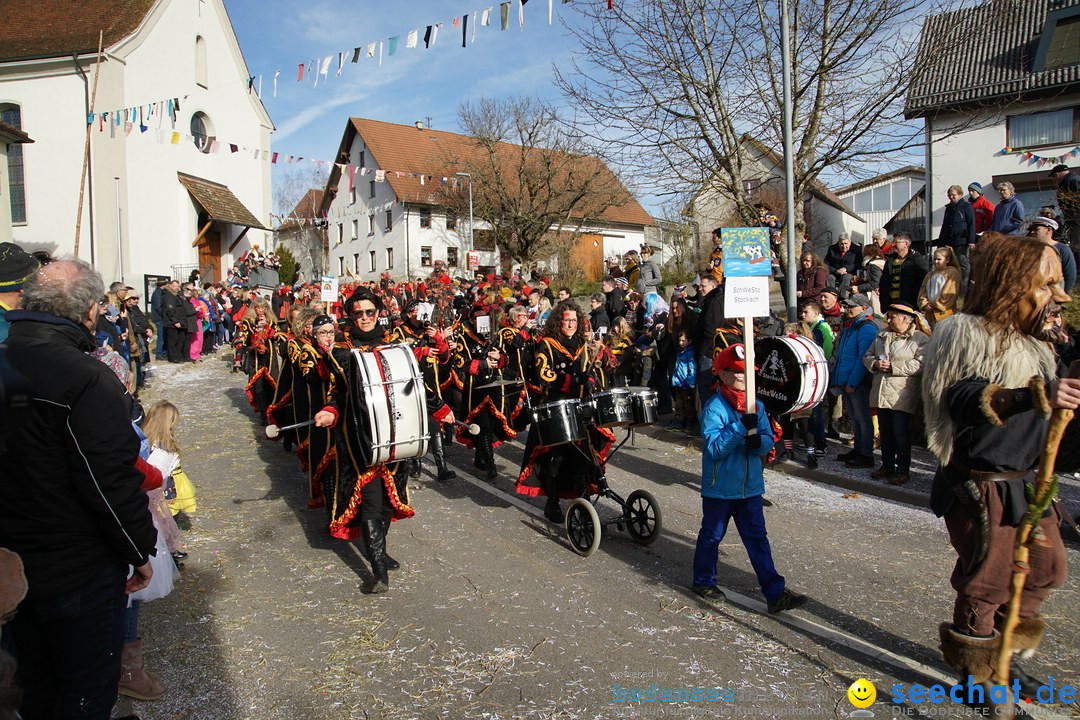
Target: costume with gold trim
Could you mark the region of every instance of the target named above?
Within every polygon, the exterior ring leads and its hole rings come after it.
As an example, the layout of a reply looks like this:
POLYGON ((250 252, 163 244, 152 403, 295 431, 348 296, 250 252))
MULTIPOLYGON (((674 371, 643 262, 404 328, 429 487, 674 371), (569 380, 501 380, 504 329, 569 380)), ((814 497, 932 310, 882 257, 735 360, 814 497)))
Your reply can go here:
MULTIPOLYGON (((515 492, 533 497, 557 495, 568 498, 581 496, 585 491, 598 492, 597 478, 593 465, 583 453, 588 451, 588 444, 582 442, 551 447, 540 446, 537 429, 534 423, 530 428, 515 492)), ((571 398, 581 399, 605 388, 606 380, 603 364, 595 364, 591 346, 580 337, 555 337, 542 336, 537 344, 535 359, 536 373, 541 389, 541 403, 548 403, 571 398)), ((615 436, 609 429, 590 426, 587 430, 595 460, 602 473, 615 436)))

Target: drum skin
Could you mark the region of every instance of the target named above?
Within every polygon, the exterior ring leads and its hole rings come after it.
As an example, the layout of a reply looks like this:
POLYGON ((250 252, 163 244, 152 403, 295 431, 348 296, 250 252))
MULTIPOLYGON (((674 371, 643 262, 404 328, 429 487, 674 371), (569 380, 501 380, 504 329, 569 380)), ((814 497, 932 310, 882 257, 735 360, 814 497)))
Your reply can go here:
POLYGON ((377 347, 367 353, 352 349, 352 369, 351 398, 357 408, 356 416, 372 440, 370 450, 362 437, 357 439, 369 467, 422 456, 427 453, 429 438, 428 414, 426 407, 426 393, 422 375, 412 350, 407 345, 388 345, 377 347))
POLYGON ((539 406, 535 412, 536 417, 535 421, 541 446, 548 447, 574 442, 585 438, 585 431, 579 415, 581 404, 578 399, 564 399, 539 406))
POLYGON ((811 340, 803 336, 785 337, 762 337, 755 341, 756 381, 756 394, 770 413, 778 415, 798 412, 812 408, 824 399, 828 386, 829 378, 828 365, 821 348, 811 340))

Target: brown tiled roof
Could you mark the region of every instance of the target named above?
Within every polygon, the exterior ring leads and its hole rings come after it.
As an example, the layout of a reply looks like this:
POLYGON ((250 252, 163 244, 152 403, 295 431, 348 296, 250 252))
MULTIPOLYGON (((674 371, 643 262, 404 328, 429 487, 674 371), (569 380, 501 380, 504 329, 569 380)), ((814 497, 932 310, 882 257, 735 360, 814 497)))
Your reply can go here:
POLYGON ((319 209, 322 203, 324 191, 320 189, 310 189, 285 219, 278 228, 279 231, 287 230, 291 230, 300 226, 297 220, 304 219, 315 219, 319 217, 319 209))
MULTIPOLYGON (((355 134, 359 134, 378 166, 386 170, 386 178, 398 199, 410 203, 437 205, 442 203, 442 177, 452 179, 460 167, 446 167, 450 157, 466 159, 478 156, 478 148, 470 137, 455 133, 429 129, 419 130, 415 127, 362 118, 350 118, 339 152, 346 153, 355 134), (421 184, 419 174, 425 175, 425 184, 421 184)), ((603 219, 615 223, 646 226, 655 224, 655 220, 633 197, 611 171, 597 158, 585 157, 580 160, 588 164, 598 163, 602 171, 606 173, 611 184, 608 188, 625 194, 630 200, 622 205, 608 207, 601 215, 603 219)), ((521 147, 501 142, 498 151, 508 167, 515 165, 521 147)), ((328 188, 336 187, 340 172, 335 166, 331 173, 328 188)), ((333 198, 331 193, 323 201, 326 206, 333 198)), ((344 157, 340 154, 336 161, 342 162, 344 157)))
POLYGON ((906 98, 905 115, 909 118, 921 117, 933 111, 979 102, 1015 100, 1022 97, 1077 89, 1075 84, 1080 80, 1080 65, 1074 64, 1039 70, 1035 66, 1036 56, 1049 12, 1059 11, 1068 15, 1080 8, 1080 0, 992 0, 981 5, 936 15, 927 19, 922 30, 917 66, 924 70, 914 78, 906 98))
MULTIPOLYGON (((836 208, 858 220, 863 221, 846 203, 820 181, 815 180, 810 183, 808 191, 810 195, 836 208)), ((775 166, 782 171, 785 158, 752 136, 744 134, 741 139, 746 142, 768 157, 775 166)))
POLYGON ((8 144, 17 143, 33 143, 34 141, 24 132, 7 123, 0 121, 0 137, 8 138, 8 144))
POLYGON ((247 209, 227 186, 193 176, 178 172, 178 180, 212 219, 241 226, 264 230, 268 229, 247 209))
POLYGON ((0 22, 0 61, 6 61, 67 55, 97 51, 100 30, 104 32, 104 48, 108 47, 134 32, 157 0, 5 0, 2 4, 3 16, 0 22))

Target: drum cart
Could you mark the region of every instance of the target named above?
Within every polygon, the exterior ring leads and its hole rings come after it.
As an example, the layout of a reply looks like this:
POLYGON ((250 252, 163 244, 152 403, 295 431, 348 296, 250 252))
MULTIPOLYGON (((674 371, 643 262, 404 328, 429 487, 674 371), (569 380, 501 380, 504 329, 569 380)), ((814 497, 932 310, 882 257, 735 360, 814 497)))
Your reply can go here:
MULTIPOLYGON (((646 490, 636 489, 624 498, 610 487, 595 454, 590 434, 585 430, 581 443, 571 443, 576 451, 586 456, 596 473, 597 492, 573 499, 566 510, 564 522, 565 534, 573 550, 583 556, 588 557, 599 547, 603 526, 615 526, 616 530, 628 532, 632 540, 642 545, 650 545, 658 539, 662 524, 661 510, 654 496, 646 490), (596 504, 603 498, 614 502, 618 507, 618 514, 601 520, 596 504)), ((598 424, 602 427, 626 426, 627 434, 608 455, 609 461, 632 436, 635 427, 655 422, 656 392, 643 388, 625 388, 613 393, 602 393, 591 401, 575 407, 584 424, 598 424)))

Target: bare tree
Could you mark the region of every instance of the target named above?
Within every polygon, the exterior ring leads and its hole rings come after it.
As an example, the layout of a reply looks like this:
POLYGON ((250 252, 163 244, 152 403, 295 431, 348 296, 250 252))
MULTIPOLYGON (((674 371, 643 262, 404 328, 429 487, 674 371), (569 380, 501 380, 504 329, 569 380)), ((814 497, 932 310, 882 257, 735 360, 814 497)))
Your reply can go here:
MULTIPOLYGON (((469 141, 444 160, 447 167, 461 168, 472 176, 474 217, 490 227, 498 248, 515 262, 527 265, 553 255, 567 234, 578 235, 582 229, 596 224, 607 208, 628 202, 632 198, 611 170, 577 137, 567 130, 552 106, 534 98, 518 98, 501 101, 484 99, 459 106, 459 125, 469 141)), ((449 210, 459 215, 467 214, 468 200, 466 184, 449 184, 444 200, 449 210)))
POLYGON ((318 205, 309 194, 322 192, 326 186, 328 174, 325 169, 313 168, 309 171, 297 169, 289 173, 282 173, 274 179, 274 209, 278 224, 275 234, 276 242, 289 248, 297 259, 300 269, 309 273, 311 277, 317 277, 326 272, 328 256, 328 240, 325 220, 317 216, 318 205))
MULTIPOLYGON (((604 139, 627 167, 652 173, 672 193, 708 188, 734 201, 743 222, 756 224, 745 148, 751 137, 778 150, 782 144, 782 85, 779 4, 776 0, 626 0, 607 10, 603 3, 582 3, 575 6, 585 18, 567 26, 581 49, 568 69, 556 71, 556 80, 571 105, 581 110, 580 124, 592 136, 604 139)), ((932 11, 937 0, 792 0, 793 139, 796 216, 802 217, 802 198, 824 170, 854 173, 858 164, 921 144, 921 127, 903 120, 903 97, 915 74, 930 69, 915 64, 919 19, 932 11)))

